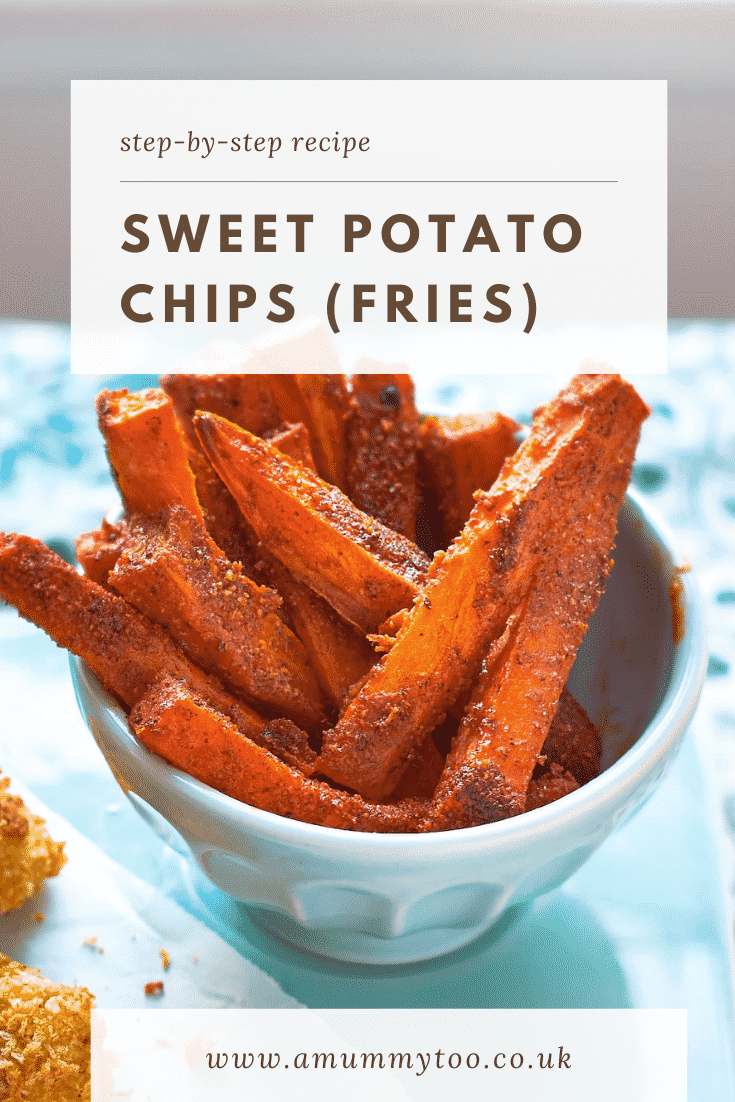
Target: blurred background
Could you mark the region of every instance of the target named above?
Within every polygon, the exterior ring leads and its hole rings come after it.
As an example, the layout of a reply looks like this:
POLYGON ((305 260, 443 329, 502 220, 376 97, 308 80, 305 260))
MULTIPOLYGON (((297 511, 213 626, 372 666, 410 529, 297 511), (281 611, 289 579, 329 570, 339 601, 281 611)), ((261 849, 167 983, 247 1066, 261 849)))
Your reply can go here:
POLYGON ((437 3, 275 3, 187 3, 180 0, 122 3, 117 0, 0 0, 0 159, 3 180, 0 201, 0 318, 69 320, 69 79, 402 78, 423 79, 667 79, 669 83, 669 316, 673 318, 735 318, 733 186, 735 175, 735 5, 731 2, 532 2, 513 0, 495 4, 437 3))

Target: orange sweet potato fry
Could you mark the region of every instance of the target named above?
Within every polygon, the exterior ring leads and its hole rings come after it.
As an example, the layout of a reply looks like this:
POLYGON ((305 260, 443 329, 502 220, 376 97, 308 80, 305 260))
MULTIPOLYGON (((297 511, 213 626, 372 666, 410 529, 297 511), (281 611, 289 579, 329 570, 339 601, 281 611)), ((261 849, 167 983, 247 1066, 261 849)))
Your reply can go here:
POLYGON ((514 434, 519 426, 509 418, 494 411, 480 414, 468 414, 451 417, 426 417, 422 422, 419 433, 420 458, 425 474, 425 481, 435 492, 443 523, 443 546, 447 546, 459 533, 472 512, 475 491, 489 489, 499 474, 504 461, 516 448, 514 434))
MULTIPOLYGON (((84 577, 41 542, 22 535, 0 533, 0 597, 15 607, 22 616, 45 630, 58 645, 81 657, 108 691, 129 710, 164 672, 189 685, 195 692, 230 719, 242 734, 263 743, 266 720, 229 693, 215 677, 205 674, 190 662, 175 645, 163 628, 147 619, 118 595, 84 577)), ((311 769, 313 754, 303 737, 303 769, 311 769)))
POLYGON ((125 390, 101 392, 97 399, 99 426, 105 440, 109 458, 127 513, 154 513, 171 504, 181 504, 201 520, 202 514, 195 488, 195 480, 189 466, 188 449, 171 401, 162 389, 153 388, 135 393, 125 390))
POLYGON ((572 501, 562 512, 547 542, 544 560, 502 652, 479 680, 452 747, 436 796, 433 821, 440 830, 503 819, 524 812, 529 781, 558 708, 560 696, 591 616, 601 596, 611 564, 609 556, 615 539, 618 512, 628 483, 640 426, 648 411, 632 387, 625 385, 616 396, 613 416, 607 420, 601 453, 587 465, 586 476, 574 486, 572 501))
MULTIPOLYGON (((326 775, 372 799, 385 799, 393 790, 414 750, 476 678, 485 654, 504 631, 507 619, 545 572, 544 564, 555 542, 562 542, 579 502, 580 488, 589 483, 590 473, 610 465, 611 494, 627 480, 626 466, 609 447, 612 428, 620 422, 622 435, 635 437, 647 409, 630 386, 616 376, 579 376, 535 418, 529 437, 511 458, 490 491, 481 493, 468 523, 446 553, 435 556, 421 600, 413 606, 388 654, 375 666, 333 730, 325 734, 319 767, 326 775)), ((601 485, 598 496, 604 500, 607 490, 601 485)))
POLYGON ((231 564, 206 533, 202 525, 181 506, 175 506, 153 517, 132 517, 128 541, 109 578, 110 584, 137 609, 163 626, 197 666, 218 676, 232 690, 267 715, 287 717, 311 730, 323 716, 323 700, 304 647, 277 615, 281 598, 272 590, 255 584, 243 573, 239 563, 231 564))
POLYGON ((395 804, 375 805, 304 775, 242 735, 232 723, 186 685, 170 677, 160 680, 134 708, 130 717, 131 729, 145 746, 204 783, 250 805, 278 815, 324 826, 361 831, 398 833, 417 831, 427 807, 426 801, 406 800, 395 804))
POLYGON ((584 709, 566 688, 562 692, 556 712, 541 752, 541 757, 546 759, 548 764, 556 764, 573 776, 579 785, 583 785, 599 775, 601 767, 602 743, 600 732, 592 722, 584 709))
POLYGON ((104 518, 99 529, 81 535, 77 538, 75 547, 77 559, 83 568, 87 577, 98 584, 106 586, 108 577, 121 553, 129 534, 128 521, 124 519, 112 525, 104 518))
POLYGON ((197 498, 200 504, 205 527, 214 542, 231 562, 240 562, 250 570, 257 555, 256 546, 257 540, 252 531, 246 523, 235 501, 205 455, 199 449, 190 451, 189 458, 190 467, 194 475, 197 498))
POLYGON ((294 630, 304 644, 321 687, 332 704, 338 709, 342 707, 352 687, 364 677, 376 661, 376 656, 367 640, 341 618, 328 603, 306 586, 295 580, 277 559, 269 557, 267 568, 272 583, 283 598, 294 630))
POLYGON ((309 433, 302 422, 292 423, 286 422, 277 430, 264 433, 263 438, 267 440, 281 452, 296 461, 302 463, 311 470, 316 472, 316 467, 310 446, 309 433))
POLYGON ((346 457, 345 452, 344 421, 348 407, 348 396, 345 376, 340 374, 297 374, 292 377, 305 413, 305 423, 309 434, 317 472, 329 483, 345 490, 346 457))
POLYGON ((559 704, 543 747, 541 757, 532 774, 526 795, 525 810, 529 811, 558 799, 594 778, 600 771, 601 745, 600 733, 590 720, 585 711, 566 688, 562 692, 559 704))
MULTIPOLYGON (((415 539, 419 502, 417 471, 418 417, 414 401, 414 386, 409 374, 360 374, 352 375, 350 409, 346 426, 347 456, 347 494, 358 508, 411 539, 415 539)), ((359 361, 357 368, 374 365, 374 361, 359 361)))
POLYGON ((266 549, 283 563, 294 577, 324 597, 338 613, 365 633, 374 629, 388 616, 411 603, 421 590, 428 565, 427 557, 411 542, 358 510, 341 491, 277 451, 274 447, 213 414, 202 413, 194 419, 204 449, 266 549))
POLYGON ((552 763, 532 778, 529 784, 524 807, 524 811, 529 811, 555 801, 559 799, 580 787, 578 782, 571 773, 556 763, 552 763))
POLYGON ((160 385, 171 399, 190 446, 198 451, 199 443, 192 423, 195 413, 199 410, 213 412, 259 436, 268 429, 276 429, 282 419, 279 415, 273 399, 270 384, 270 376, 259 374, 228 374, 222 375, 172 374, 161 377, 160 385))

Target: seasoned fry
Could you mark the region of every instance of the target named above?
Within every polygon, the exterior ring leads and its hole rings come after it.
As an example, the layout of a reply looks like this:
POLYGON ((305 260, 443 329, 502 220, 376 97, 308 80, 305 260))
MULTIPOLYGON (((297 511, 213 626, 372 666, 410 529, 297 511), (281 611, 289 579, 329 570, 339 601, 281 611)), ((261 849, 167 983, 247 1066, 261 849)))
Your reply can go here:
POLYGON ((246 375, 230 374, 218 375, 172 374, 161 377, 160 384, 162 388, 171 399, 190 446, 195 450, 199 450, 199 443, 192 422, 196 411, 203 410, 214 413, 258 435, 270 429, 276 429, 281 420, 272 395, 269 375, 253 374, 246 375))
POLYGON ((376 660, 376 656, 366 639, 340 617, 329 604, 306 586, 295 580, 276 558, 268 557, 267 570, 275 587, 283 598, 294 630, 306 648, 319 683, 332 704, 338 709, 342 707, 352 687, 365 676, 376 660))
POLYGON ((316 470, 323 479, 341 489, 345 489, 345 458, 344 421, 348 407, 348 397, 345 376, 340 374, 277 375, 271 380, 277 404, 284 421, 303 421, 308 432, 316 470))
MULTIPOLYGON (((591 616, 601 596, 611 566, 609 555, 615 539, 618 512, 628 483, 640 427, 648 411, 632 387, 621 384, 599 424, 600 450, 586 465, 586 478, 575 479, 572 498, 564 507, 559 500, 558 520, 526 603, 497 662, 480 678, 452 747, 435 799, 434 821, 440 830, 473 825, 521 813, 525 808, 528 784, 557 709, 559 698, 591 616)), ((585 440, 594 439, 592 424, 585 440)))
MULTIPOLYGON (((352 391, 346 429, 347 463, 347 493, 358 508, 411 539, 415 539, 419 500, 417 484, 417 465, 418 417, 414 401, 414 386, 409 374, 359 373, 353 375, 351 381, 352 391)), ((373 361, 363 360, 356 365, 358 369, 380 366, 373 361)))
POLYGON ((124 519, 112 525, 104 518, 99 529, 81 535, 77 538, 75 547, 77 560, 83 568, 88 578, 100 585, 106 585, 109 574, 120 555, 128 537, 128 522, 124 519))
POLYGON ((546 758, 549 764, 556 764, 573 776, 579 785, 583 785, 599 775, 601 766, 602 744, 600 733, 590 719, 586 712, 565 687, 561 694, 558 706, 541 752, 541 757, 546 758))
POLYGON ((322 478, 344 490, 345 463, 343 422, 347 409, 348 399, 345 376, 338 373, 339 366, 336 355, 327 335, 321 327, 317 327, 291 340, 263 347, 259 353, 261 361, 273 374, 269 378, 269 385, 280 414, 280 421, 303 422, 308 430, 317 471, 322 478), (307 374, 289 374, 291 367, 306 367, 322 370, 307 374))
POLYGON ((239 564, 230 563, 196 519, 181 506, 175 506, 153 517, 132 518, 129 539, 110 576, 109 583, 138 610, 163 626, 197 666, 218 676, 231 690, 268 715, 288 717, 310 730, 323 718, 323 700, 303 646, 277 615, 281 600, 275 591, 257 585, 242 572, 239 564))
POLYGON ((266 442, 212 414, 200 414, 194 421, 205 451, 267 550, 277 557, 295 577, 325 598, 339 614, 364 632, 374 630, 387 616, 408 605, 418 595, 425 578, 429 560, 414 544, 358 510, 341 491, 283 455, 266 442))
POLYGON ((97 399, 97 409, 100 429, 105 439, 109 458, 127 513, 155 513, 169 504, 181 504, 201 520, 202 514, 195 488, 195 481, 188 462, 188 449, 170 399, 162 390, 154 388, 134 393, 125 390, 101 392, 97 399))
POLYGON ((434 491, 443 522, 443 546, 447 546, 459 533, 473 510, 475 490, 489 490, 499 473, 504 461, 516 448, 514 434, 520 427, 511 419, 494 411, 480 414, 465 414, 452 417, 439 417, 429 416, 423 419, 419 433, 419 445, 421 462, 425 472, 425 481, 434 491))
POLYGON ((263 433, 263 437, 281 452, 296 461, 302 463, 311 470, 316 472, 316 468, 310 445, 309 434, 303 423, 291 423, 287 422, 276 431, 263 433))
POLYGON ((362 831, 390 833, 416 831, 428 807, 425 801, 406 800, 396 804, 376 805, 307 777, 243 736, 232 723, 184 684, 172 678, 164 678, 143 697, 131 713, 131 728, 144 745, 202 782, 250 805, 279 815, 325 826, 362 831))
POLYGON ((524 807, 524 811, 529 811, 555 801, 577 789, 579 784, 572 774, 556 763, 552 763, 549 767, 540 772, 538 777, 533 777, 529 784, 524 807))
MULTIPOLYGON (((491 490, 480 494, 468 523, 445 555, 435 556, 421 600, 415 604, 391 649, 370 674, 335 728, 325 734, 319 768, 328 776, 374 800, 389 797, 412 752, 477 676, 483 656, 503 631, 509 616, 535 583, 546 577, 550 535, 571 549, 566 536, 580 501, 580 487, 589 484, 590 471, 602 471, 609 465, 610 492, 618 504, 629 468, 610 446, 610 439, 635 439, 646 408, 630 386, 614 375, 578 376, 554 401, 537 415, 529 437, 510 460, 491 490)), ((602 507, 608 496, 607 486, 603 483, 591 508, 602 507)), ((603 552, 589 558, 606 561, 611 539, 603 552)))
POLYGON ((256 537, 245 521, 236 502, 204 454, 198 449, 190 450, 189 463, 195 479, 196 494, 201 508, 204 524, 213 541, 231 562, 239 562, 251 570, 256 556, 256 537))
MULTIPOLYGON (((215 677, 203 673, 179 651, 165 631, 135 610, 121 597, 81 576, 68 564, 39 541, 21 535, 0 533, 0 596, 18 610, 20 614, 45 630, 57 643, 81 657, 108 691, 127 707, 132 707, 160 675, 166 672, 190 685, 194 691, 231 719, 241 734, 262 742, 266 720, 228 693, 215 677)), ((310 768, 311 753, 307 747, 304 751, 304 768, 310 768)))

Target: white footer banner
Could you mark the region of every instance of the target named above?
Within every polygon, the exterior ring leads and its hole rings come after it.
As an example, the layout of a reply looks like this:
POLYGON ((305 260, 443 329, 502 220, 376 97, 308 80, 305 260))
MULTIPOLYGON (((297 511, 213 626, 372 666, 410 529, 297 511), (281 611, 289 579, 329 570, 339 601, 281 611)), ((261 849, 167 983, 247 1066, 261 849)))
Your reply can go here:
POLYGON ((134 1102, 250 1102, 287 1100, 373 1102, 402 1102, 407 1099, 437 1102, 460 1098, 465 1102, 641 1102, 686 1102, 686 1010, 417 1010, 413 1009, 329 1010, 107 1010, 92 1012, 92 1102, 124 1098, 134 1102))

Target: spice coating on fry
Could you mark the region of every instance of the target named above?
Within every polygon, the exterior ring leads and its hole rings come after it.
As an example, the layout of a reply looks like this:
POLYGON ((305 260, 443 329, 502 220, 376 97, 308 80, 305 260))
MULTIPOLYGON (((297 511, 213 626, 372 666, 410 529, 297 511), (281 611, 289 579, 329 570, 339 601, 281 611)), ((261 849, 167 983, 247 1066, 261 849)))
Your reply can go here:
POLYGON ((386 617, 409 604, 421 589, 429 563, 425 555, 410 541, 358 510, 340 490, 324 481, 265 442, 213 415, 203 414, 194 419, 202 445, 266 548, 302 582, 314 589, 344 617, 366 633, 379 625, 386 617))

